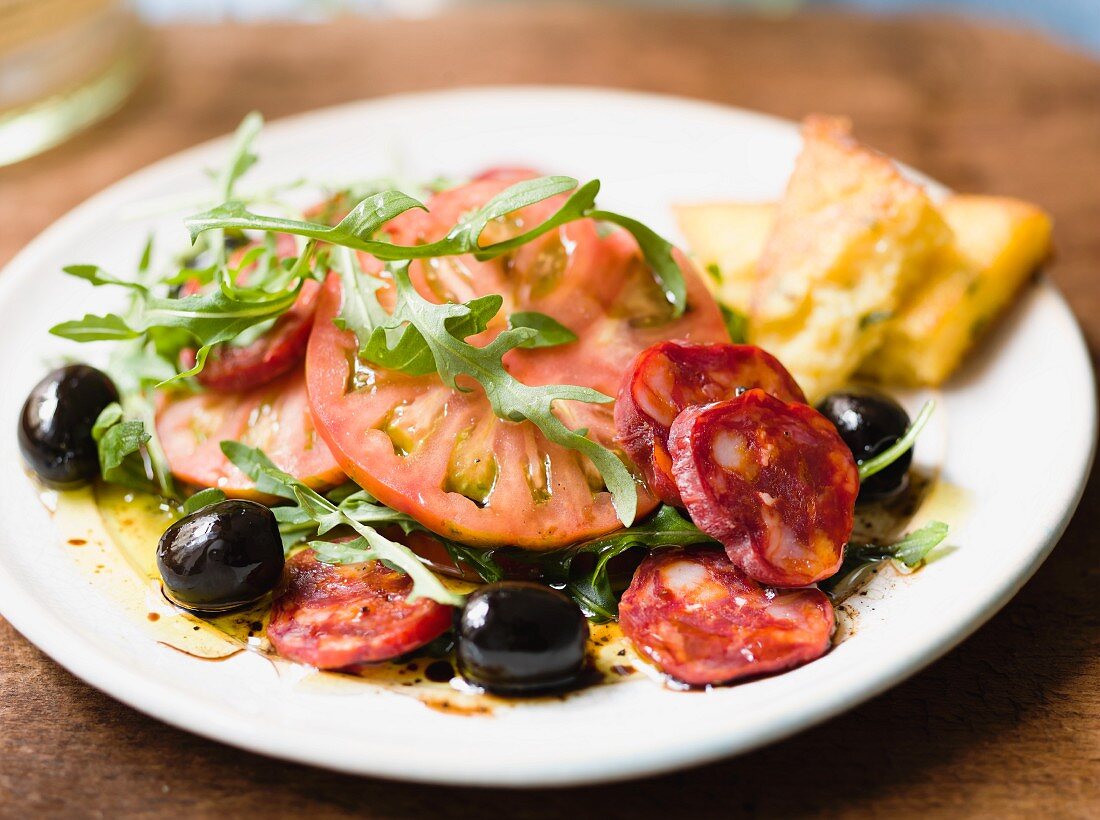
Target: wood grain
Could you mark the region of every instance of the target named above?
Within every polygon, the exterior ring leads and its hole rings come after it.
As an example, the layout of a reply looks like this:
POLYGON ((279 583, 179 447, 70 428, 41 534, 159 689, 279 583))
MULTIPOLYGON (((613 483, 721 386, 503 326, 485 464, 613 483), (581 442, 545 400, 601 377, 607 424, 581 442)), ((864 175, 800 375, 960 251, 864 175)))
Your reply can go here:
MULTIPOLYGON (((844 16, 805 16, 788 19, 583 9, 518 10, 499 6, 457 17, 423 21, 345 22, 317 27, 171 28, 152 36, 150 74, 127 109, 80 138, 35 160, 0 172, 0 261, 4 261, 60 214, 109 183, 159 157, 230 130, 247 109, 259 108, 272 118, 333 103, 400 91, 486 83, 548 82, 620 86, 706 98, 795 118, 814 110, 852 115, 860 137, 959 189, 1021 196, 1042 203, 1056 215, 1059 258, 1051 273, 1080 316, 1095 355, 1100 327, 1100 65, 1031 34, 933 18, 876 20, 844 16)), ((741 758, 641 783, 539 793, 451 790, 346 777, 251 755, 171 729, 121 705, 73 678, 0 621, 0 816, 339 816, 398 817, 723 816, 1097 816, 1100 796, 1100 482, 1093 476, 1078 514, 1050 560, 1007 608, 955 652, 884 696, 798 737, 741 758)), ((1042 396, 1034 396, 1037 427, 1021 433, 1030 446, 1057 446, 1056 433, 1042 428, 1042 396)))

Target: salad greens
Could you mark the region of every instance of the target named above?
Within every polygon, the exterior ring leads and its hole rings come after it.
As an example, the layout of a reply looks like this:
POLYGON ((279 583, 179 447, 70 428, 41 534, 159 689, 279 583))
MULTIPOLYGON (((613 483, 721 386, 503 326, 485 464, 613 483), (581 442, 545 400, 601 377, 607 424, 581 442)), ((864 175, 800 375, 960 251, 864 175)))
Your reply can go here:
MULTIPOLYGON (((127 366, 140 375, 130 394, 144 394, 201 373, 214 346, 242 342, 291 308, 306 278, 321 278, 330 263, 343 273, 346 295, 338 323, 358 336, 361 355, 377 364, 412 374, 438 373, 448 386, 467 391, 457 380, 461 375, 481 384, 497 416, 513 421, 530 420, 553 442, 584 454, 602 475, 620 520, 627 526, 634 522, 637 500, 635 479, 618 455, 580 431, 571 430, 551 411, 555 400, 611 403, 612 398, 592 389, 569 385, 528 386, 509 375, 501 359, 509 350, 571 343, 576 335, 547 315, 520 311, 508 317, 508 328, 482 349, 466 341, 484 330, 504 304, 500 295, 487 295, 463 304, 436 305, 420 297, 407 278, 409 260, 470 253, 482 260, 501 256, 568 222, 589 218, 622 227, 633 235, 677 317, 686 308, 686 287, 671 244, 635 219, 595 207, 598 179, 582 185, 570 177, 554 176, 520 181, 462 217, 441 240, 414 246, 397 245, 379 237, 387 221, 409 210, 426 208, 417 198, 393 189, 373 193, 360 200, 336 226, 250 212, 247 203, 233 196, 236 183, 258 159, 251 147, 263 123, 258 115, 248 115, 237 130, 229 160, 216 177, 217 192, 224 204, 185 220, 194 243, 202 236, 216 249, 213 265, 154 282, 141 275, 133 281, 119 278, 93 265, 70 266, 66 272, 95 286, 119 286, 131 291, 130 309, 124 314, 90 315, 54 326, 50 332, 75 341, 116 341, 128 345, 127 366), (479 244, 486 227, 525 207, 565 193, 570 195, 547 219, 510 238, 486 245, 479 244), (361 272, 352 250, 368 252, 390 264, 399 297, 393 313, 383 310, 375 295, 380 281, 361 272), (225 231, 265 231, 268 240, 244 252, 234 266, 227 261, 225 231), (294 234, 307 240, 296 259, 278 259, 272 233, 294 234), (213 285, 198 292, 175 296, 158 291, 188 281, 213 285), (179 371, 182 352, 194 350, 194 365, 179 371), (249 283, 242 284, 242 272, 249 270, 249 283)), ((146 473, 162 494, 175 495, 153 431, 151 409, 125 403, 113 420, 131 424, 101 438, 104 464, 131 483, 141 483, 137 460, 148 461, 146 473)))
POLYGON ((544 570, 550 582, 563 584, 565 590, 581 607, 590 620, 602 622, 616 619, 618 615, 618 596, 615 592, 609 572, 609 564, 612 559, 638 546, 650 550, 670 547, 719 543, 700 530, 674 507, 662 505, 657 512, 642 524, 612 533, 581 545, 552 553, 544 557, 544 570), (583 567, 577 559, 582 556, 591 556, 591 564, 583 567))
POLYGON ((896 461, 913 447, 918 436, 927 424, 935 409, 935 402, 929 399, 922 407, 917 416, 900 439, 881 453, 858 464, 859 477, 861 482, 885 469, 896 461))
MULTIPOLYGON (((465 341, 468 336, 481 332, 500 309, 503 300, 497 295, 484 296, 464 304, 429 302, 416 291, 409 278, 407 265, 393 265, 392 273, 398 297, 393 311, 382 326, 358 326, 359 320, 375 311, 366 311, 353 319, 344 315, 345 326, 357 333, 364 357, 384 367, 422 373, 427 361, 447 386, 460 390, 470 389, 458 383, 459 377, 468 377, 482 386, 496 416, 512 421, 526 420, 534 423, 548 440, 586 455, 602 475, 620 520, 626 526, 633 524, 637 502, 637 485, 631 472, 615 453, 562 423, 551 409, 557 399, 597 403, 612 403, 613 398, 590 388, 568 385, 529 386, 510 375, 501 358, 511 350, 544 336, 547 327, 515 326, 500 333, 488 345, 479 348, 465 341)), ((374 292, 370 287, 359 290, 366 299, 374 299, 374 292)))
POLYGON ((350 527, 357 535, 352 541, 341 543, 318 541, 308 542, 322 562, 338 564, 381 560, 409 576, 413 584, 408 600, 425 597, 446 605, 461 606, 464 598, 448 589, 436 575, 407 547, 383 536, 371 525, 381 523, 393 523, 410 527, 415 523, 405 515, 379 504, 364 491, 354 493, 337 502, 318 493, 297 479, 276 467, 262 451, 237 442, 227 441, 221 445, 226 456, 256 482, 258 488, 282 498, 296 502, 293 515, 308 520, 316 534, 322 536, 338 526, 350 527))
MULTIPOLYGON (((262 126, 262 117, 251 113, 238 128, 228 162, 213 175, 220 205, 185 220, 199 259, 207 261, 158 278, 151 271, 152 241, 147 242, 133 279, 120 278, 94 265, 73 265, 64 272, 95 287, 123 287, 129 294, 126 310, 59 323, 50 332, 78 342, 115 341, 108 368, 121 397, 102 411, 93 429, 104 480, 171 498, 179 497, 155 430, 153 396, 158 387, 190 388, 186 379, 201 372, 214 346, 250 342, 292 307, 307 278, 321 279, 330 267, 342 275, 343 301, 336 325, 355 334, 361 359, 414 375, 436 373, 450 388, 466 391, 480 384, 498 418, 532 422, 549 440, 585 455, 601 473, 624 530, 545 554, 514 553, 515 560, 535 564, 543 580, 566 591, 594 622, 617 618, 619 579, 615 578, 614 560, 632 549, 717 544, 675 508, 665 505, 636 525, 637 480, 617 453, 562 423, 552 410, 556 400, 607 404, 614 399, 593 389, 572 385, 529 386, 512 377, 502 361, 509 350, 571 344, 576 334, 547 315, 528 311, 507 315, 507 328, 482 348, 467 341, 485 330, 503 309, 503 297, 489 294, 463 303, 436 304, 419 295, 408 275, 411 260, 467 254, 485 261, 506 254, 562 225, 581 219, 596 219, 602 231, 612 224, 631 232, 676 317, 686 308, 686 284, 670 243, 636 220, 595 206, 601 183, 554 176, 520 181, 465 215, 438 241, 408 247, 385 239, 385 223, 405 212, 426 207, 416 198, 395 189, 375 190, 347 198, 351 209, 336 225, 254 213, 235 192, 238 180, 258 161, 252 146, 262 126), (520 209, 563 194, 568 196, 547 219, 503 240, 481 245, 486 228, 520 209), (397 294, 393 310, 384 309, 376 296, 384 281, 363 271, 355 252, 367 252, 383 262, 397 294), (230 238, 242 239, 242 231, 261 231, 264 237, 230 259, 230 238), (297 256, 282 258, 274 234, 299 236, 297 256), (185 350, 194 351, 194 365, 180 370, 185 350), (204 286, 180 295, 184 283, 204 286)), ((411 549, 382 535, 377 527, 398 527, 405 533, 426 529, 408 515, 385 506, 352 482, 322 495, 279 468, 259 449, 227 440, 220 445, 225 456, 255 482, 257 490, 287 502, 273 507, 285 550, 307 542, 325 563, 348 563, 381 560, 411 577, 410 601, 422 596, 449 605, 461 605, 463 597, 449 590, 411 549), (338 527, 352 530, 354 539, 344 542, 318 540, 338 527)), ((912 569, 922 564, 947 535, 947 525, 935 521, 889 545, 848 544, 840 573, 820 586, 836 598, 858 587, 878 563, 893 559, 912 569)), ((468 547, 433 534, 457 565, 465 565, 489 583, 505 578, 498 551, 468 547)), ((897 443, 858 466, 861 481, 881 471, 910 449, 935 408, 929 400, 897 443)), ((181 505, 186 515, 225 498, 223 491, 211 487, 196 492, 181 505)), ((732 341, 744 342, 746 317, 728 310, 724 313, 732 341)))
POLYGON ((859 589, 879 563, 890 560, 897 561, 909 570, 916 569, 928 560, 933 550, 943 542, 949 531, 948 525, 939 521, 931 521, 922 527, 906 535, 892 544, 884 545, 849 543, 846 548, 843 563, 835 575, 818 585, 834 599, 843 599, 859 589))

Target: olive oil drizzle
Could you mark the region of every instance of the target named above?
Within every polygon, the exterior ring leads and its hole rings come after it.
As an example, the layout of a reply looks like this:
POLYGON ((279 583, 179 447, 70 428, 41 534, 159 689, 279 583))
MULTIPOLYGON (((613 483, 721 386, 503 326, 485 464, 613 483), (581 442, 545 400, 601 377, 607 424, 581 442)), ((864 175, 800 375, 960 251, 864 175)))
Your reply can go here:
MULTIPOLYGON (((248 652, 266 657, 280 674, 302 690, 352 694, 366 684, 417 698, 430 708, 454 715, 491 715, 495 709, 516 704, 545 701, 546 697, 512 699, 495 696, 467 684, 457 672, 453 652, 434 657, 425 654, 339 672, 324 672, 277 657, 266 636, 270 596, 250 608, 204 618, 176 606, 163 597, 154 554, 162 531, 177 517, 177 511, 157 497, 106 484, 96 486, 68 492, 44 491, 41 500, 55 515, 62 541, 74 560, 153 632, 158 644, 202 661, 225 662, 248 652)), ((913 472, 909 487, 898 498, 858 508, 854 538, 886 541, 939 516, 959 522, 968 502, 964 494, 934 474, 913 472)), ((678 689, 648 662, 636 655, 617 623, 591 624, 586 675, 578 688, 549 697, 557 701, 590 686, 616 684, 649 678, 678 689)), ((839 621, 834 646, 856 633, 859 608, 857 601, 874 576, 893 562, 883 562, 844 600, 835 601, 839 621)))

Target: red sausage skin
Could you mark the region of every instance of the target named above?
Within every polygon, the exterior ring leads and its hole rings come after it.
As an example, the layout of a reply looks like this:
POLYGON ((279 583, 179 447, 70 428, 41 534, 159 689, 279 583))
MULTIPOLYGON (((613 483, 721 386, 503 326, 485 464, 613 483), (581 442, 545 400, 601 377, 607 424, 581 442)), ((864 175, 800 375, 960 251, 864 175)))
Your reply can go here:
POLYGON ((728 683, 748 677, 781 671, 815 660, 828 650, 835 623, 834 611, 826 595, 815 588, 780 590, 762 586, 743 575, 718 548, 698 548, 689 550, 675 549, 654 553, 640 565, 620 604, 620 623, 624 633, 638 651, 676 681, 695 687, 728 683))
POLYGON ((758 387, 788 402, 805 402, 804 395, 793 378, 777 359, 754 345, 702 344, 667 341, 655 344, 640 353, 631 364, 622 381, 615 408, 616 436, 626 452, 640 469, 651 491, 667 503, 682 507, 682 500, 673 473, 672 461, 668 448, 669 432, 675 418, 684 408, 734 398, 739 390, 758 387))
POLYGON ((762 583, 788 587, 808 585, 831 576, 839 569, 854 522, 854 507, 859 488, 858 470, 851 453, 831 423, 809 405, 785 402, 756 388, 732 400, 683 410, 671 428, 670 441, 674 475, 684 502, 696 526, 723 543, 730 558, 746 575, 762 583))
POLYGON ((361 564, 331 565, 318 562, 313 550, 306 549, 287 560, 283 581, 276 593, 267 634, 276 651, 283 657, 323 669, 338 669, 359 664, 385 661, 421 647, 445 632, 450 627, 453 608, 425 598, 409 603, 406 598, 413 585, 407 576, 376 561, 361 564))

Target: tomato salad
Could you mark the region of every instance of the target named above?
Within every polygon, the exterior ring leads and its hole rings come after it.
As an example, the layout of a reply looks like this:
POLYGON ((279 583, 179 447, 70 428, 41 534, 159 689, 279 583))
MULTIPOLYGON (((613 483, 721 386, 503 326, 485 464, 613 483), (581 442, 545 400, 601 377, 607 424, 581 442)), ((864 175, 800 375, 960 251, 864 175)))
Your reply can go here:
POLYGON ((147 247, 134 277, 120 278, 90 264, 65 269, 93 285, 124 288, 130 296, 126 311, 65 322, 51 330, 69 339, 113 344, 107 368, 71 365, 49 374, 27 397, 18 436, 26 461, 43 482, 63 489, 98 480, 161 496, 180 511, 156 548, 164 596, 186 610, 205 615, 268 602, 267 639, 281 657, 320 668, 349 671, 442 647, 453 651, 461 674, 470 685, 509 696, 574 687, 584 674, 590 621, 617 620, 635 653, 677 686, 707 687, 790 669, 826 654, 834 634, 834 585, 870 563, 894 558, 917 567, 945 534, 938 524, 889 545, 851 542, 857 505, 899 494, 906 485, 913 443, 931 408, 912 422, 892 398, 858 389, 832 395, 815 409, 778 359, 731 336, 731 323, 685 255, 635 219, 596 207, 599 184, 504 167, 409 195, 385 186, 343 190, 298 213, 282 204, 276 217, 262 213, 236 190, 238 179, 256 159, 251 147, 261 121, 253 114, 242 124, 217 190, 222 204, 187 220, 194 248, 165 271, 147 247))

